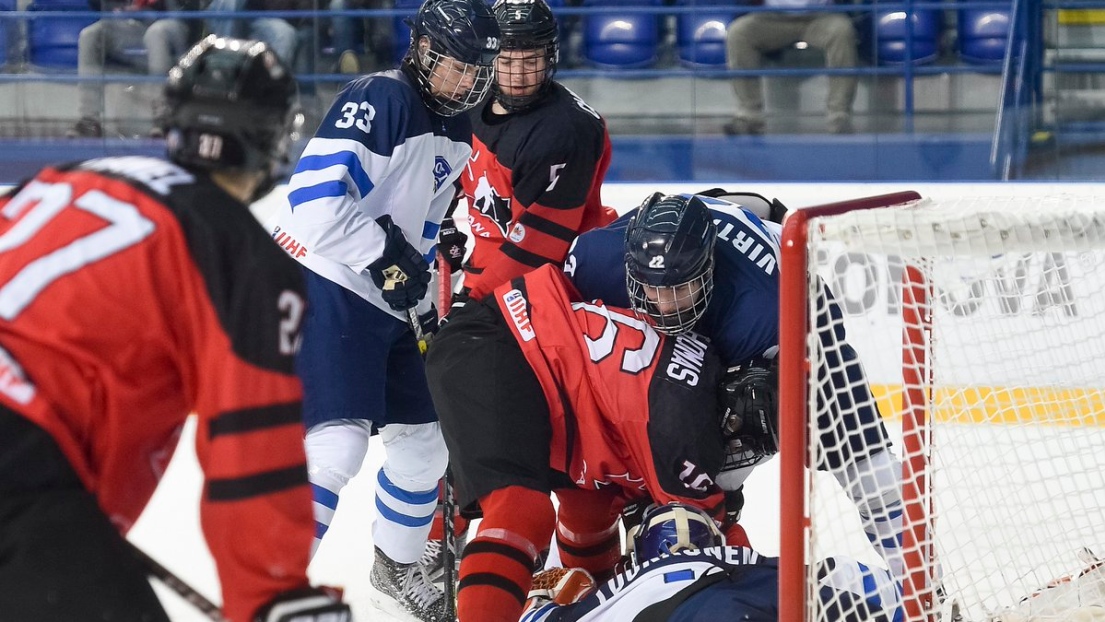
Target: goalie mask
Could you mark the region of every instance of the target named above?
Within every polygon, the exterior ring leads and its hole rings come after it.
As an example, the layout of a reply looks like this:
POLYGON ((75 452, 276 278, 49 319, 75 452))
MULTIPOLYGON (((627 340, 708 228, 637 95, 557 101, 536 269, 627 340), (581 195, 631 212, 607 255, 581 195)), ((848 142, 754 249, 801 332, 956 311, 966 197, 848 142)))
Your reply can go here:
POLYGON ((291 71, 264 42, 224 38, 211 35, 194 45, 169 72, 164 90, 168 111, 162 121, 169 159, 189 169, 261 172, 266 175, 254 195, 254 200, 270 191, 289 163, 288 151, 292 142, 297 139, 304 120, 297 103, 297 86, 291 71))
POLYGON ((502 33, 502 52, 498 58, 496 80, 492 88, 494 96, 500 105, 509 112, 518 112, 534 106, 543 98, 548 91, 555 73, 559 55, 558 25, 551 10, 545 0, 498 0, 493 9, 502 33))
POLYGON ((714 248, 716 240, 716 229, 707 206, 697 197, 677 196, 654 193, 639 208, 628 224, 625 242, 625 258, 629 299, 633 310, 650 318, 658 331, 668 334, 678 334, 690 330, 701 317, 708 306, 713 287, 714 248))
POLYGON ((674 502, 664 505, 653 505, 646 509, 641 518, 641 522, 627 537, 629 550, 634 562, 638 565, 648 560, 684 551, 723 545, 725 540, 715 521, 702 510, 683 503, 674 502))
POLYGON ((493 14, 483 0, 426 0, 412 19, 407 21, 411 28, 411 42, 403 64, 416 80, 424 101, 431 110, 442 116, 455 116, 476 106, 486 96, 494 80, 494 61, 500 50, 501 32, 493 14))
POLYGON ((726 453, 723 471, 752 466, 764 458, 778 453, 778 381, 777 364, 773 362, 769 364, 751 363, 740 367, 727 373, 720 387, 719 403, 721 431, 726 443, 726 453))

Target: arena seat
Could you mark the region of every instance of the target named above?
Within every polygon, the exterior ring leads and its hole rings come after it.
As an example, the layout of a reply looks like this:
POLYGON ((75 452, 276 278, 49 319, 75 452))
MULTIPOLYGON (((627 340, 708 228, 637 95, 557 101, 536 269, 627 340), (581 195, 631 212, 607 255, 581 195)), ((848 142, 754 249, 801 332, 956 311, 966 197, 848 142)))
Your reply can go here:
POLYGON ((912 64, 926 64, 935 61, 940 53, 940 37, 943 25, 942 11, 919 9, 912 12, 912 33, 911 46, 907 39, 907 20, 905 11, 885 11, 876 13, 874 25, 875 51, 877 62, 881 65, 896 65, 905 63, 908 49, 912 64))
POLYGON ((687 67, 725 68, 726 62, 726 30, 731 21, 741 13, 732 10, 733 3, 720 0, 697 1, 693 0, 676 0, 676 6, 693 6, 700 7, 700 11, 676 14, 676 33, 675 42, 677 55, 680 63, 687 67))
POLYGON ((976 64, 998 63, 1004 59, 1011 26, 1010 10, 986 9, 960 9, 958 13, 957 28, 959 57, 966 62, 976 64))
POLYGON ((412 18, 422 4, 422 0, 395 0, 394 5, 394 9, 406 9, 409 14, 394 17, 393 60, 397 63, 401 60, 409 48, 410 42, 410 28, 405 22, 406 19, 412 18))
MULTIPOLYGON (((610 69, 623 68, 644 68, 652 66, 658 60, 660 35, 660 16, 654 13, 646 14, 635 12, 630 7, 623 13, 602 13, 585 15, 582 20, 583 59, 593 66, 610 69)), ((597 7, 638 6, 643 5, 660 6, 663 0, 584 0, 584 6, 597 7)))
MULTIPOLYGON (((42 68, 75 70, 77 66, 79 32, 97 19, 90 17, 70 17, 50 16, 48 17, 33 17, 28 20, 27 37, 28 60, 31 65, 42 68)), ((90 11, 88 4, 79 0, 36 0, 27 7, 27 11, 90 11)))
MULTIPOLYGON (((9 41, 8 34, 9 28, 14 28, 16 21, 4 19, 0 21, 0 67, 4 67, 8 62, 8 49, 9 41)), ((15 10, 15 0, 0 0, 0 11, 11 11, 15 10)))

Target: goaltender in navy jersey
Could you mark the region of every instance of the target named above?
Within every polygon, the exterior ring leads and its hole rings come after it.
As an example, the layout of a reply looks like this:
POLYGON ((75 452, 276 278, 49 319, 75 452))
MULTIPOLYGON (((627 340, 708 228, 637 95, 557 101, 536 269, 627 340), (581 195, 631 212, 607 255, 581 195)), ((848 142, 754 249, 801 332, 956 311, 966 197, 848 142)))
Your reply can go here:
MULTIPOLYGON (((642 619, 670 622, 712 622, 722 620, 739 620, 751 622, 778 622, 778 559, 761 556, 746 547, 725 546, 689 550, 651 559, 620 572, 577 603, 561 606, 550 602, 538 603, 522 616, 521 622, 625 622, 642 619)), ((824 619, 831 622, 901 622, 904 616, 898 588, 886 571, 843 558, 831 558, 819 564, 818 596, 823 606, 824 619)))
POLYGON ((575 94, 557 82, 550 82, 548 92, 535 107, 504 115, 493 114, 491 98, 470 114, 474 131, 472 155, 460 179, 469 205, 468 218, 474 241, 473 251, 465 266, 464 285, 475 299, 487 295, 494 287, 541 265, 562 263, 576 234, 607 224, 615 218, 614 211, 601 205, 601 186, 611 159, 611 145, 603 118, 575 94))
MULTIPOLYGON (((405 323, 407 314, 390 309, 364 268, 382 256, 386 235, 375 219, 387 215, 401 229, 406 238, 432 265, 439 225, 455 192, 454 184, 471 152, 471 128, 466 116, 443 117, 428 110, 404 69, 376 73, 353 81, 344 87, 302 154, 288 185, 290 209, 281 211, 273 234, 278 243, 310 270, 352 292, 405 323)), ((431 302, 425 298, 418 306, 419 313, 427 312, 431 302)))
MULTIPOLYGON (((733 366, 766 356, 773 357, 778 344, 778 271, 779 239, 781 227, 775 223, 762 221, 754 214, 726 201, 698 196, 710 208, 717 230, 717 241, 715 247, 714 289, 711 301, 693 330, 709 337, 727 366, 733 366)), ((585 233, 576 238, 563 269, 585 299, 600 299, 613 306, 628 308, 624 244, 626 228, 635 210, 623 215, 608 226, 585 233)))
MULTIPOLYGON (((0 199, 0 402, 50 434, 104 514, 122 531, 129 529, 147 504, 170 459, 189 412, 197 415, 196 454, 207 481, 200 501, 200 520, 223 586, 225 617, 244 622, 277 593, 308 585, 306 571, 313 529, 300 415, 301 387, 292 370, 304 300, 301 271, 270 239, 245 206, 211 182, 205 173, 193 173, 161 159, 120 156, 47 169, 0 199)), ((112 572, 110 568, 87 568, 88 573, 112 572)))

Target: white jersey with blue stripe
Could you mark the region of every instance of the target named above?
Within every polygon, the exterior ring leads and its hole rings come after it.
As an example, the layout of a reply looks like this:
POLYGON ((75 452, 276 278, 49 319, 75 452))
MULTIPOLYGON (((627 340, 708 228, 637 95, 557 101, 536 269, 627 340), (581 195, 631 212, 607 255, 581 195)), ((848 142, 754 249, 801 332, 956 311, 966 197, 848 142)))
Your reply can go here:
MULTIPOLYGON (((443 117, 430 112, 422 102, 418 89, 400 69, 371 74, 346 84, 302 154, 289 183, 288 208, 279 213, 273 235, 278 243, 310 270, 354 292, 377 307, 403 320, 406 316, 389 308, 364 268, 382 256, 385 234, 375 219, 388 214, 410 242, 433 264, 438 227, 454 194, 454 184, 471 153, 471 125, 466 116, 443 117)), ((429 308, 429 296, 418 305, 421 313, 429 308)))
MULTIPOLYGON (((678 620, 713 620, 726 619, 777 620, 778 587, 778 559, 761 556, 747 547, 721 546, 687 551, 652 559, 615 575, 578 603, 564 606, 548 603, 533 606, 524 613, 519 622, 621 622, 633 620, 648 608, 655 615, 655 605, 676 597, 678 602, 670 614, 678 620), (728 591, 729 598, 691 598, 691 593, 706 597, 706 591, 728 591), (689 590, 696 582, 701 586, 697 590, 689 590), (756 568, 750 573, 741 568, 756 568)), ((884 569, 871 567, 849 558, 831 557, 818 563, 818 595, 828 619, 834 622, 903 622, 903 614, 899 587, 884 569), (863 603, 851 608, 844 603, 863 603)))

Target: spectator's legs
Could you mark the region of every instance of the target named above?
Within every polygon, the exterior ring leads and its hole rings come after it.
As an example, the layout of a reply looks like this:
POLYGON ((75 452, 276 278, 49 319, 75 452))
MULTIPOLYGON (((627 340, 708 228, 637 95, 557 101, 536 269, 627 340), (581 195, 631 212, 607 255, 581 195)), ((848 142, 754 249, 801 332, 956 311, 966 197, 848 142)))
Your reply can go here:
POLYGON ((144 43, 148 53, 148 71, 150 75, 166 75, 169 70, 180 56, 186 51, 189 43, 189 28, 186 21, 174 19, 162 19, 156 21, 147 28, 143 38, 144 43))
MULTIPOLYGON (((332 35, 332 42, 334 50, 339 55, 339 63, 338 70, 342 73, 356 74, 360 72, 358 59, 356 55, 354 35, 355 18, 346 16, 336 16, 330 19, 330 27, 332 35)), ((349 4, 344 0, 330 0, 329 7, 331 11, 338 11, 345 10, 349 4)))
MULTIPOLYGON (((148 53, 148 75, 165 76, 176 61, 187 49, 190 39, 190 31, 188 23, 184 20, 170 19, 162 19, 156 21, 148 27, 143 38, 148 53)), ((152 102, 153 127, 150 132, 151 137, 162 137, 161 119, 167 114, 166 105, 159 92, 152 102)))
POLYGON ((277 56, 291 67, 294 67, 297 44, 297 31, 287 20, 278 18, 255 18, 250 23, 249 33, 250 37, 267 43, 277 56))
MULTIPOLYGON (((837 13, 828 13, 819 15, 809 23, 803 38, 813 47, 824 50, 826 57, 826 65, 830 68, 854 68, 857 64, 857 47, 856 34, 851 21, 847 16, 837 13)), ((852 110, 857 88, 857 76, 830 76, 827 106, 828 128, 831 133, 850 133, 852 129, 851 120, 852 110)))
MULTIPOLYGON (((791 14, 755 13, 740 17, 731 23, 727 32, 727 64, 730 69, 757 69, 762 66, 763 53, 780 49, 801 39, 805 21, 791 14)), ((737 106, 734 123, 725 129, 729 133, 762 133, 764 124, 764 110, 762 81, 757 77, 733 78, 732 84, 737 106)))
MULTIPOLYGON (((220 17, 206 20, 208 32, 221 37, 230 37, 241 38, 245 32, 245 18, 232 18, 220 17)), ((240 11, 245 9, 245 0, 213 0, 207 8, 211 11, 240 11)))
MULTIPOLYGON (((146 28, 144 24, 136 20, 100 20, 81 30, 78 42, 78 75, 83 78, 100 76, 104 74, 107 61, 111 59, 121 62, 133 62, 122 54, 122 50, 140 46, 146 28)), ((69 132, 70 136, 102 136, 102 118, 104 111, 104 92, 103 83, 92 81, 82 81, 78 88, 78 112, 80 119, 75 127, 69 132)))

